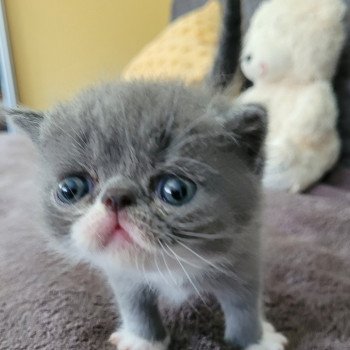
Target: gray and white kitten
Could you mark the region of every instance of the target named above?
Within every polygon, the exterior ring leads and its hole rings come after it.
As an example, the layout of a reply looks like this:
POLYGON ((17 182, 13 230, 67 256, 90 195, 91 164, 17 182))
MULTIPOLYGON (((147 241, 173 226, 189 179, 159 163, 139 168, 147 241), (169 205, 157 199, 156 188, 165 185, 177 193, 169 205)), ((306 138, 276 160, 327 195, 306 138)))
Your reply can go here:
POLYGON ((107 275, 116 296, 123 325, 109 339, 121 350, 162 350, 168 348, 169 340, 157 307, 157 297, 165 297, 176 303, 182 302, 192 295, 215 294, 222 307, 226 322, 225 338, 227 342, 240 348, 278 350, 284 348, 285 339, 263 320, 261 301, 260 250, 259 234, 260 228, 260 161, 266 126, 264 110, 254 105, 236 106, 204 89, 191 89, 175 83, 139 82, 112 83, 92 88, 82 93, 72 101, 60 105, 46 113, 18 109, 9 112, 9 117, 30 135, 41 154, 44 186, 43 197, 47 220, 57 241, 69 252, 93 263, 107 275))

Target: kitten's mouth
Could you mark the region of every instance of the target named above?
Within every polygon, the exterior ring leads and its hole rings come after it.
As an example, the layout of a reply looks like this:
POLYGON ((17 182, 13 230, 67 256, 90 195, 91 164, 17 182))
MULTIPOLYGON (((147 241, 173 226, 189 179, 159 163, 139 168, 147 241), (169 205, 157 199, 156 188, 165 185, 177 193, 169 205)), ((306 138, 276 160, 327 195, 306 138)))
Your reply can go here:
POLYGON ((102 246, 105 247, 109 246, 113 243, 117 243, 118 245, 122 245, 133 242, 133 240, 128 232, 121 225, 118 219, 117 221, 112 230, 111 230, 102 237, 102 246))
POLYGON ((116 225, 112 234, 112 236, 114 236, 117 238, 122 239, 130 243, 132 242, 132 239, 128 232, 121 226, 119 222, 116 225))

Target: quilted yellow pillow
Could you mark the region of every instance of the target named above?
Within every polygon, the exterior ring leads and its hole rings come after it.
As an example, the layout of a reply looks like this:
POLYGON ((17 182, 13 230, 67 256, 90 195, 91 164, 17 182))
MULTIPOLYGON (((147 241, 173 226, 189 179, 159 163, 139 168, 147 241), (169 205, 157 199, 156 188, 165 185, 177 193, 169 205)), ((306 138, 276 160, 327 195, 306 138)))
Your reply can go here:
POLYGON ((124 71, 122 75, 125 79, 144 78, 180 79, 189 84, 196 84, 201 82, 209 71, 213 62, 217 44, 220 26, 221 12, 220 2, 217 0, 211 0, 202 7, 179 18, 167 27, 168 28, 142 50, 138 56, 131 61, 124 71))

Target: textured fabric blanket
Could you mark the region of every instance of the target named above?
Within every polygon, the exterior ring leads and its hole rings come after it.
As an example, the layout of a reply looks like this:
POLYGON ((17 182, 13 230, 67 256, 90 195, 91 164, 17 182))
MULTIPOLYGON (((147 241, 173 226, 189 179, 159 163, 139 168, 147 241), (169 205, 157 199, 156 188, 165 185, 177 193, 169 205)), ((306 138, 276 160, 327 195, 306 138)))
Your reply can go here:
MULTIPOLYGON (((67 265, 62 258, 49 252, 43 243, 36 197, 41 185, 35 174, 35 154, 29 141, 17 135, 1 135, 0 141, 0 350, 27 350, 34 349, 57 350, 95 350, 114 349, 105 341, 118 324, 118 316, 111 293, 99 274, 84 265, 74 266, 67 265)), ((307 350, 350 350, 350 171, 339 171, 324 184, 316 187, 307 195, 269 194, 266 200, 265 224, 266 268, 265 280, 266 288, 264 300, 268 319, 290 338, 290 349, 307 350)), ((188 305, 174 311, 162 306, 165 320, 172 336, 171 349, 229 349, 222 343, 223 329, 223 319, 220 309, 215 301, 208 298, 207 306, 193 299, 198 313, 188 305)))

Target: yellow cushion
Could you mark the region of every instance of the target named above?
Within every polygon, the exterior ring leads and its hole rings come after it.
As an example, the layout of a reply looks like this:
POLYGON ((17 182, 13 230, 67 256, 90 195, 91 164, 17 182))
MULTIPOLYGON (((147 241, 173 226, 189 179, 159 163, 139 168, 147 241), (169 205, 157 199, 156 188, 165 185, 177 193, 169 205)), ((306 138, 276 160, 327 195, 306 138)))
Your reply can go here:
POLYGON ((216 50, 220 26, 221 12, 221 7, 218 0, 211 0, 202 7, 179 18, 167 27, 167 29, 163 32, 142 50, 131 62, 121 75, 126 79, 142 78, 151 79, 180 79, 189 84, 196 84, 202 81, 211 68, 216 50))

